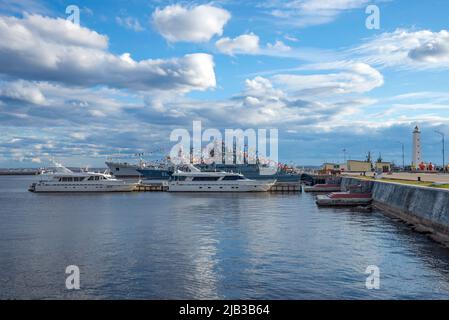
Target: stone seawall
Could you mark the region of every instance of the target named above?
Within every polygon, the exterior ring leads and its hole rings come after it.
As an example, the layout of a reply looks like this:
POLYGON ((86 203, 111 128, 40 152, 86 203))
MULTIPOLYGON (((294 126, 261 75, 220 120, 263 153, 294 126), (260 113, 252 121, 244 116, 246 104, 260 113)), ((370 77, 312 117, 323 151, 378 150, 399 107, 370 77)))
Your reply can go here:
POLYGON ((350 185, 361 185, 364 192, 372 192, 373 196, 373 202, 376 207, 407 222, 415 225, 415 230, 431 234, 434 239, 449 245, 449 190, 431 188, 416 186, 394 183, 374 181, 367 181, 354 178, 348 178, 344 177, 342 180, 342 188, 346 190, 350 185))

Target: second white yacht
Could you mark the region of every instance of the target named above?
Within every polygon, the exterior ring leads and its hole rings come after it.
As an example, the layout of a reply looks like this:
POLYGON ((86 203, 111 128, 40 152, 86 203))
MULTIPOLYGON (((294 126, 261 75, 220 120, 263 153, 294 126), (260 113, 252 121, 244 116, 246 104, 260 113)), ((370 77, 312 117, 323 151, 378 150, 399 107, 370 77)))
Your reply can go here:
POLYGON ((203 172, 194 169, 190 172, 178 171, 173 174, 168 184, 169 188, 168 189, 169 192, 265 192, 269 191, 276 182, 276 180, 253 180, 245 178, 243 175, 237 173, 221 172, 203 172))

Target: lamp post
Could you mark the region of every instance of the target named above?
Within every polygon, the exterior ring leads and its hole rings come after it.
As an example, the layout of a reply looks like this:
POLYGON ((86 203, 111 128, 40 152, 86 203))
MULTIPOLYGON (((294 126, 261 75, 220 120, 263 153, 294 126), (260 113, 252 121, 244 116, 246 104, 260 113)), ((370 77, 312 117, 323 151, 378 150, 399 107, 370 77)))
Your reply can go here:
POLYGON ((400 141, 396 141, 400 144, 401 144, 402 148, 402 167, 405 172, 405 160, 404 147, 404 143, 400 141))
POLYGON ((447 171, 446 170, 445 163, 445 134, 443 132, 436 130, 434 131, 442 137, 442 147, 443 163, 443 172, 447 171))

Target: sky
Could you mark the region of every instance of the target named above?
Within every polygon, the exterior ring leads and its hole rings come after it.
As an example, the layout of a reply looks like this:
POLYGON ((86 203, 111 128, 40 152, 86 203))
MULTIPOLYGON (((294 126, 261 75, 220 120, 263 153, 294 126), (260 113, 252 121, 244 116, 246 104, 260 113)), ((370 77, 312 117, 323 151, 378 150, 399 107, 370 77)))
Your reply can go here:
POLYGON ((406 0, 350 0, 150 1, 131 0, 123 1, 68 1, 0 0, 0 167, 40 167, 55 159, 69 166, 103 166, 109 155, 132 159, 135 153, 144 153, 147 158, 162 158, 174 144, 169 138, 172 130, 179 128, 192 129, 192 121, 201 121, 203 128, 232 129, 279 129, 279 161, 301 165, 318 165, 324 162, 342 162, 344 158, 364 159, 368 152, 402 165, 402 142, 405 147, 406 164, 411 163, 412 131, 417 124, 422 132, 424 161, 442 164, 442 138, 434 131, 439 130, 449 136, 449 28, 446 15, 449 10, 449 2, 445 0, 414 1, 406 0), (367 28, 374 12, 366 9, 371 4, 379 9, 379 27, 367 28), (70 4, 79 8, 79 24, 74 23, 71 11, 65 12, 70 4))

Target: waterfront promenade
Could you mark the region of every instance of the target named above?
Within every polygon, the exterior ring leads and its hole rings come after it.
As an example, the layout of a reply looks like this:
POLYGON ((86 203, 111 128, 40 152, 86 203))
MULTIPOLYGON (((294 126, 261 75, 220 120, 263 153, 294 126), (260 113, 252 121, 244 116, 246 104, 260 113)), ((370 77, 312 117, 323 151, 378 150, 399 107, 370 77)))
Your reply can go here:
MULTIPOLYGON (((418 177, 421 178, 421 182, 444 183, 449 183, 449 174, 433 173, 420 173, 418 172, 414 173, 402 172, 397 173, 385 174, 382 176, 386 179, 391 179, 411 181, 418 181, 418 177)), ((351 176, 353 177, 360 176, 360 173, 351 172, 347 172, 341 175, 346 176, 351 176)), ((367 172, 364 174, 368 177, 374 177, 374 172, 367 172)))

